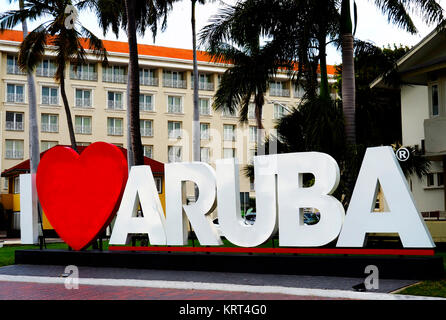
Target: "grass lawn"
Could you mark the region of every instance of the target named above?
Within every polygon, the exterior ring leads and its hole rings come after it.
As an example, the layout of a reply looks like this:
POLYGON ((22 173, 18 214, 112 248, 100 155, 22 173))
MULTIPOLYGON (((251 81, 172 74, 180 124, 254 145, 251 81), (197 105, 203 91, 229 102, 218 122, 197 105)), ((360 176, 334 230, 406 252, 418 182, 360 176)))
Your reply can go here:
MULTIPOLYGON (((14 264, 14 256, 15 250, 32 249, 39 249, 39 246, 35 245, 29 245, 17 246, 13 245, 15 246, 5 246, 1 248, 0 249, 0 266, 4 266, 14 264)), ((53 244, 47 244, 47 248, 52 249, 67 249, 67 245, 63 243, 55 243, 53 244)))
MULTIPOLYGON (((416 285, 407 288, 397 293, 399 294, 425 296, 442 297, 446 297, 446 278, 438 280, 432 280, 424 281, 416 285)), ((446 273, 446 251, 442 251, 435 254, 443 257, 443 265, 446 273)))

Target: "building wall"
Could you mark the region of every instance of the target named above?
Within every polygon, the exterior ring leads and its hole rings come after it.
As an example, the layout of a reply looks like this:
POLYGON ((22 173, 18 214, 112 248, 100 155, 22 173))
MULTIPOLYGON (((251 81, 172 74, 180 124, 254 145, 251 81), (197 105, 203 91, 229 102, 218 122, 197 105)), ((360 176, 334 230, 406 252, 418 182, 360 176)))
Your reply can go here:
MULTIPOLYGON (((140 56, 140 68, 154 69, 159 85, 140 85, 141 94, 153 95, 154 111, 141 111, 141 120, 152 120, 153 137, 142 137, 142 144, 153 146, 153 159, 164 163, 168 163, 168 146, 182 146, 182 161, 192 161, 193 90, 191 85, 192 71, 192 60, 158 57, 140 56), (163 85, 163 70, 182 71, 187 84, 186 88, 171 88, 163 85), (169 121, 181 122, 183 134, 181 139, 168 139, 168 125, 169 121), (169 96, 181 97, 183 108, 181 113, 168 113, 168 100, 169 96)), ((127 129, 128 125, 126 113, 127 97, 127 83, 103 82, 104 67, 91 54, 88 61, 96 64, 97 80, 76 80, 70 78, 70 65, 66 65, 66 91, 72 114, 72 121, 75 126, 75 116, 87 116, 92 118, 91 134, 76 134, 77 143, 91 143, 97 141, 103 141, 127 147, 127 129), (91 90, 92 104, 89 108, 75 106, 75 89, 91 90), (123 110, 110 110, 107 105, 107 96, 109 91, 122 92, 123 110), (121 118, 123 123, 122 134, 110 135, 107 130, 107 121, 108 117, 121 118)), ((29 158, 28 90, 25 75, 11 73, 7 66, 7 57, 17 55, 19 42, 0 41, 0 131, 3 137, 0 144, 1 160, 1 171, 7 169, 29 158), (11 103, 7 101, 7 84, 16 84, 23 85, 25 98, 23 102, 11 103), (9 110, 23 114, 24 130, 7 130, 6 114, 9 110), (6 146, 7 140, 23 140, 23 155, 15 158, 7 157, 6 146)), ((223 158, 223 148, 234 148, 240 163, 241 192, 250 192, 250 182, 243 174, 242 169, 248 162, 256 143, 249 138, 249 126, 255 126, 255 120, 250 118, 247 124, 240 124, 237 116, 225 116, 219 111, 215 111, 211 109, 211 115, 200 116, 200 122, 210 124, 210 139, 201 141, 201 147, 208 147, 210 151, 210 164, 214 165, 215 159, 223 158), (236 141, 224 141, 223 125, 234 125, 236 129, 236 141)), ((57 105, 49 106, 42 103, 42 86, 60 88, 52 77, 43 77, 36 74, 35 79, 38 105, 39 139, 42 147, 42 142, 49 141, 64 145, 70 145, 66 117, 59 88, 57 105), (42 114, 51 114, 58 115, 58 131, 53 133, 42 132, 42 114)), ((263 123, 267 133, 273 129, 276 120, 274 114, 274 103, 285 105, 289 108, 297 105, 300 99, 293 89, 293 84, 284 73, 276 77, 284 83, 284 90, 277 93, 267 92, 263 115, 263 123)), ((212 105, 212 100, 218 85, 218 78, 226 69, 224 65, 205 62, 199 62, 199 73, 208 75, 213 87, 207 90, 199 90, 200 98, 209 99, 209 105, 212 105)), ((128 54, 109 52, 109 65, 128 66, 128 54)), ((49 48, 45 54, 49 58, 54 54, 49 48)), ((6 192, 5 183, 2 183, 2 192, 6 192)))
MULTIPOLYGON (((405 85, 401 87, 402 136, 403 140, 401 144, 410 146, 417 145, 421 148, 421 141, 425 139, 424 128, 424 120, 429 118, 429 105, 428 86, 405 85)), ((427 178, 419 179, 416 175, 412 175, 408 180, 412 192, 419 212, 444 211, 444 186, 428 186, 427 178)), ((432 161, 430 172, 435 174, 443 172, 442 163, 439 161, 432 161)))

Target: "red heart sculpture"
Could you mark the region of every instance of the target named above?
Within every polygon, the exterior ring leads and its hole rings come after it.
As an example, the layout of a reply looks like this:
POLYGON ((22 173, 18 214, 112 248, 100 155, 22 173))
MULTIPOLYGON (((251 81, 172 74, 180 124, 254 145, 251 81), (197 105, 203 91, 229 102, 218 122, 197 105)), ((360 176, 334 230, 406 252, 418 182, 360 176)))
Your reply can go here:
POLYGON ((110 222, 117 210, 124 190, 128 175, 126 158, 118 147, 104 142, 96 142, 85 149, 80 155, 68 147, 58 146, 51 149, 45 153, 39 164, 36 177, 37 191, 41 205, 46 216, 58 235, 74 250, 80 250, 87 247, 110 222))

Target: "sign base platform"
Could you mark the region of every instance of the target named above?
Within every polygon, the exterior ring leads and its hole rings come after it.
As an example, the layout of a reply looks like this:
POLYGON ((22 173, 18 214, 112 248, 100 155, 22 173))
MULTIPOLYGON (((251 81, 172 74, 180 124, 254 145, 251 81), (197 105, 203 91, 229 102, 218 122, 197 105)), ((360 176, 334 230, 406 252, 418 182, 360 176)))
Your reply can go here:
POLYGON ((81 251, 55 250, 48 249, 44 250, 15 250, 15 264, 55 265, 70 265, 96 267, 110 267, 167 270, 250 273, 325 276, 351 277, 366 278, 365 268, 370 265, 376 266, 379 271, 379 278, 417 280, 438 279, 444 276, 443 258, 439 256, 408 256, 340 255, 273 254, 243 253, 185 252, 147 252, 125 251, 99 251, 95 250, 81 251))

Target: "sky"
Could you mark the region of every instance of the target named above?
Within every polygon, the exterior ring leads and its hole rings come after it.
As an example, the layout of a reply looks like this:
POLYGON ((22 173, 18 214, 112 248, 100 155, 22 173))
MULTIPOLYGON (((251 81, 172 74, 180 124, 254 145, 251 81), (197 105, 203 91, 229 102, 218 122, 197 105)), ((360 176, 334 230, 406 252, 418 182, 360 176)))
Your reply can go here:
MULTIPOLYGON (((415 18, 414 21, 420 33, 412 35, 396 27, 389 24, 386 19, 374 5, 372 0, 357 0, 358 12, 358 19, 356 37, 362 40, 369 41, 380 47, 396 44, 397 45, 406 45, 410 47, 416 44, 433 30, 434 26, 427 26, 422 23, 420 19, 415 18)), ((168 17, 167 24, 167 29, 163 32, 159 32, 154 43, 152 35, 148 31, 144 38, 139 38, 138 43, 153 44, 162 46, 192 49, 192 34, 190 22, 191 18, 191 1, 184 0, 175 4, 168 17)), ((203 5, 197 5, 196 12, 196 20, 197 30, 199 30, 208 23, 208 19, 213 15, 217 13, 224 3, 230 4, 234 4, 237 0, 230 0, 218 1, 212 3, 203 5)), ((97 19, 93 12, 85 12, 80 14, 79 19, 82 24, 88 29, 103 39, 123 41, 127 40, 125 33, 121 32, 118 39, 111 33, 104 35, 97 25, 97 19)), ((327 59, 329 64, 339 64, 341 61, 340 51, 331 45, 327 52, 327 59)), ((0 0, 2 11, 10 9, 14 9, 18 7, 17 3, 9 4, 9 0, 0 0)), ((29 24, 30 30, 39 24, 35 22, 29 24)), ((440 0, 439 3, 446 8, 445 4, 446 0, 440 0)))

